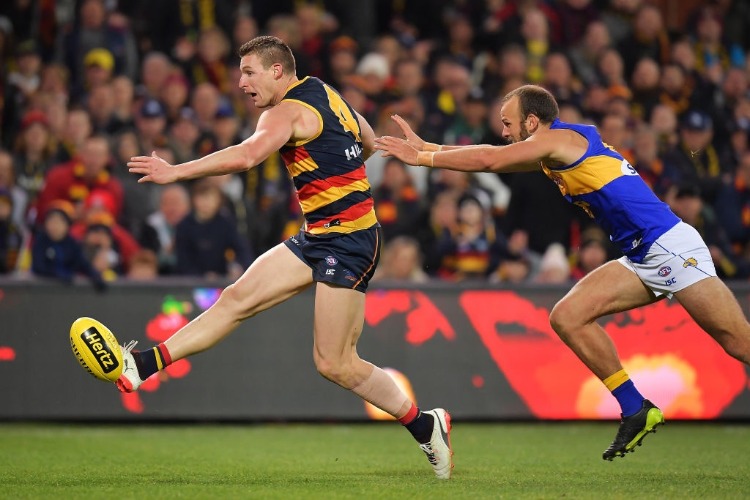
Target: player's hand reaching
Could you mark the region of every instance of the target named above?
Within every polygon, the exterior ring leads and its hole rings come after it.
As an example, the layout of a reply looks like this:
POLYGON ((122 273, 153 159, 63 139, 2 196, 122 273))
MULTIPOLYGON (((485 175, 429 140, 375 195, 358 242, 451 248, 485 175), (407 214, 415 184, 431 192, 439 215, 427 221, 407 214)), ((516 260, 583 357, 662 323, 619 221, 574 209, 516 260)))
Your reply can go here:
POLYGON ((399 126, 405 138, 405 141, 411 146, 418 151, 422 151, 425 150, 425 141, 415 133, 409 124, 398 114, 391 115, 391 119, 399 126))
POLYGON ((375 139, 375 144, 374 149, 382 151, 382 156, 387 157, 393 156, 407 164, 414 165, 418 165, 418 151, 405 140, 390 136, 383 136, 375 139))
POLYGON ((153 152, 151 156, 142 156, 132 157, 127 164, 130 173, 144 175, 138 181, 139 183, 146 182, 153 182, 157 184, 166 184, 178 180, 177 169, 166 161, 153 152))

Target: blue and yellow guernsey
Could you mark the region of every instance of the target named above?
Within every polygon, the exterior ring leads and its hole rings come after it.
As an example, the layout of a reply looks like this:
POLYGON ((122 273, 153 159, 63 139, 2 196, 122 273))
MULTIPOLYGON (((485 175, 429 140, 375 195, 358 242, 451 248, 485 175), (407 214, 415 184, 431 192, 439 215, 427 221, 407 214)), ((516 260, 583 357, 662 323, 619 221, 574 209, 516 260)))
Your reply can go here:
POLYGON ((588 140, 588 150, 576 163, 564 166, 549 166, 542 164, 543 172, 555 182, 566 199, 581 208, 601 226, 610 235, 610 239, 634 262, 640 263, 654 241, 681 220, 657 197, 628 162, 610 146, 602 142, 600 135, 594 126, 566 123, 556 119, 549 128, 573 130, 588 140))
POLYGON ((374 204, 362 154, 361 130, 356 115, 352 109, 334 89, 315 77, 306 77, 290 86, 282 101, 295 102, 308 108, 319 117, 319 132, 310 139, 285 144, 280 151, 295 186, 302 211, 306 220, 305 231, 314 234, 347 233, 372 227, 378 224, 374 209, 374 204))

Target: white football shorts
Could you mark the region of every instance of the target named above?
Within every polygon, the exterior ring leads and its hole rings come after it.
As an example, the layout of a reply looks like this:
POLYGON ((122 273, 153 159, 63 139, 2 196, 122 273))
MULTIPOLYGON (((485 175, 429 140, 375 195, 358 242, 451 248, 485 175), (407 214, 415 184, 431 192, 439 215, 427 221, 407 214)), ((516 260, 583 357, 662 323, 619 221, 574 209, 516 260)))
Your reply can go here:
POLYGON ((674 293, 706 278, 717 276, 714 264, 707 246, 698 232, 690 225, 681 221, 654 242, 645 257, 642 263, 633 263, 626 255, 617 260, 624 266, 634 272, 645 285, 654 292, 657 297, 664 295, 671 299, 674 293))

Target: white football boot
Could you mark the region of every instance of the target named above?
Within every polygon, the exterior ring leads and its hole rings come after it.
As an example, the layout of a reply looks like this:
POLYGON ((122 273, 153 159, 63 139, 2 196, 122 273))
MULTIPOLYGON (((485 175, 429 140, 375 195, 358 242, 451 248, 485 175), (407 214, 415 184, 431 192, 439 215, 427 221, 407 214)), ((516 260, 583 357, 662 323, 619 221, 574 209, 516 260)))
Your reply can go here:
POLYGON ((432 416, 434 421, 433 428, 433 432, 429 443, 421 444, 419 446, 426 455, 433 468, 438 479, 450 479, 453 466, 452 459, 453 452, 451 448, 450 440, 451 422, 450 414, 446 410, 439 408, 423 412, 432 416))
POLYGON ((124 393, 130 393, 136 391, 143 382, 140 378, 135 360, 131 352, 136 345, 138 341, 132 341, 122 347, 121 349, 123 364, 122 372, 116 383, 117 388, 124 393))

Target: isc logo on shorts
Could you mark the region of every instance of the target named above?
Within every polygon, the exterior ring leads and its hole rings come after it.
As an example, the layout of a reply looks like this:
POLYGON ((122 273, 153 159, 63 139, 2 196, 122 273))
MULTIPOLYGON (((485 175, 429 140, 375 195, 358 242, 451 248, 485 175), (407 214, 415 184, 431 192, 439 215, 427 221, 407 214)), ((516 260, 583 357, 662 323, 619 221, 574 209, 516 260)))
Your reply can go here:
POLYGON ((658 275, 661 277, 665 277, 669 275, 672 271, 671 267, 667 266, 663 266, 665 267, 661 267, 658 271, 658 275))

